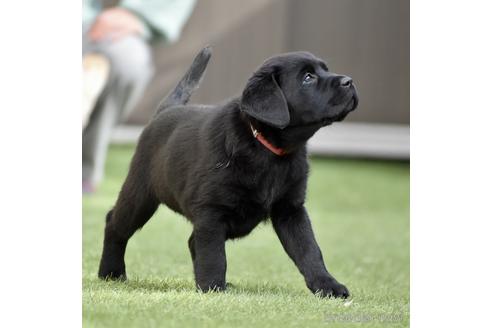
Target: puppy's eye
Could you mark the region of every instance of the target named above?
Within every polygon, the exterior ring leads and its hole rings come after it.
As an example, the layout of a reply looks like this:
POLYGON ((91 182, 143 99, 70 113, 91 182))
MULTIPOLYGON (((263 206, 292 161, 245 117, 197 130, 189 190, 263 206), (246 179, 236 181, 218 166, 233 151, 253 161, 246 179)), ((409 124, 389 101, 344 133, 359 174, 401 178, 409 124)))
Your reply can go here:
POLYGON ((317 78, 317 76, 311 73, 306 73, 304 76, 303 80, 303 84, 308 84, 314 82, 317 78))

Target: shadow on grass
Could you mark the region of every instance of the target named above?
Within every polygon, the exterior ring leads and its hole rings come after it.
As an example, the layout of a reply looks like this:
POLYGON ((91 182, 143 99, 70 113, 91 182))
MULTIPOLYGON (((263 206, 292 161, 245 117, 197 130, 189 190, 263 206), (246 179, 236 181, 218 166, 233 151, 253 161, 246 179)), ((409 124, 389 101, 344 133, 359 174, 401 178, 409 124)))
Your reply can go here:
POLYGON ((124 281, 101 280, 101 279, 89 279, 84 285, 90 286, 89 285, 100 288, 110 288, 116 290, 131 292, 133 291, 138 292, 168 292, 172 291, 183 292, 195 291, 195 287, 193 283, 187 280, 172 279, 131 279, 124 281))
MULTIPOLYGON (((142 279, 136 278, 125 281, 106 281, 95 278, 84 281, 84 288, 92 289, 95 288, 109 288, 115 290, 130 292, 162 292, 162 293, 174 291, 175 292, 195 292, 200 293, 196 288, 194 282, 189 280, 172 278, 166 279, 142 279)), ((265 282, 263 283, 253 284, 246 282, 237 282, 231 283, 227 282, 227 290, 223 293, 238 295, 244 294, 251 295, 269 295, 296 296, 307 295, 295 288, 291 288, 284 286, 275 285, 265 282)))

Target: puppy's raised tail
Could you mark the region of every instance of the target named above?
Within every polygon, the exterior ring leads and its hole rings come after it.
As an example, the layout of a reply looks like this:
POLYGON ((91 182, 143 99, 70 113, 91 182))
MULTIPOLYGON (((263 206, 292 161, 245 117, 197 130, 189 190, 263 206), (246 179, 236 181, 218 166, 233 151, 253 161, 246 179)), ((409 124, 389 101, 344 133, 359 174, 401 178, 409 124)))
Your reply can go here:
POLYGON ((194 59, 189 69, 176 86, 160 103, 156 112, 156 115, 169 107, 179 105, 185 105, 189 100, 192 94, 198 87, 203 77, 212 53, 211 47, 207 46, 198 53, 194 59))

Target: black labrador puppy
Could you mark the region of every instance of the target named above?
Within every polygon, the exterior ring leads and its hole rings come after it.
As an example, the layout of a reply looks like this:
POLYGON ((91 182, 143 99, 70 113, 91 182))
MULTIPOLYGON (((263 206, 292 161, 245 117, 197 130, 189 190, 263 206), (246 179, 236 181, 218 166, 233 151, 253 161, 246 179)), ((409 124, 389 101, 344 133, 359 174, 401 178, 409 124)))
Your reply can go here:
POLYGON ((309 290, 323 296, 346 297, 350 294, 346 287, 338 282, 326 269, 304 205, 308 172, 306 141, 320 128, 342 119, 357 106, 358 98, 351 78, 330 72, 324 62, 307 52, 287 53, 267 59, 248 81, 242 95, 223 104, 214 106, 186 105, 192 93, 198 86, 211 55, 210 48, 204 48, 197 56, 186 74, 176 87, 161 103, 155 116, 142 133, 126 179, 115 206, 107 215, 103 250, 98 276, 105 279, 126 279, 124 256, 128 239, 149 220, 161 202, 193 223, 193 231, 188 241, 193 263, 196 285, 201 290, 224 290, 226 286, 226 263, 225 240, 246 236, 261 222, 269 218, 284 248, 304 277, 309 290))

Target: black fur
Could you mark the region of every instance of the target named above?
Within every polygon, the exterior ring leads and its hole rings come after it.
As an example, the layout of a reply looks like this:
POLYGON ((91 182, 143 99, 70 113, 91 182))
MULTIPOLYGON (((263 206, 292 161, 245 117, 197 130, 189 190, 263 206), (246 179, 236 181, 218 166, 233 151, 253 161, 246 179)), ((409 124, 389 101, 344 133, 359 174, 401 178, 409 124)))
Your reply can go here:
POLYGON ((176 88, 163 102, 158 111, 141 136, 128 174, 113 210, 108 213, 102 257, 98 274, 102 278, 126 279, 124 255, 128 239, 150 219, 160 203, 185 216, 194 226, 188 242, 192 258, 197 288, 204 290, 224 290, 226 286, 226 265, 225 240, 247 236, 260 222, 270 219, 284 248, 301 272, 309 289, 324 296, 347 297, 349 293, 346 287, 336 281, 326 270, 320 250, 315 240, 308 215, 304 206, 308 169, 306 142, 321 127, 342 119, 357 106, 357 95, 350 78, 329 72, 323 61, 306 52, 288 53, 268 59, 250 78, 242 95, 223 104, 214 106, 185 105, 202 76, 210 56, 210 49, 206 48, 197 57, 186 75, 176 88), (253 137, 250 124, 261 132, 269 142, 287 152, 285 156, 277 156, 253 137))

